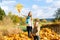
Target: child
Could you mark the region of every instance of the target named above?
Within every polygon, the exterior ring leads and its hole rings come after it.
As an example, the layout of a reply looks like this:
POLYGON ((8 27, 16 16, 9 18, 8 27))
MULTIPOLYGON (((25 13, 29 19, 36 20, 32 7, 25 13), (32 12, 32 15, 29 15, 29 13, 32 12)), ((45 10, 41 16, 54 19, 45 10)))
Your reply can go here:
POLYGON ((36 19, 34 24, 33 33, 32 31, 34 39, 35 40, 39 40, 40 39, 39 36, 40 29, 39 24, 39 19, 36 19))
POLYGON ((28 36, 29 37, 31 37, 32 27, 32 15, 31 11, 30 11, 26 19, 27 26, 28 36))
MULTIPOLYGON (((31 10, 28 14, 28 16, 26 17, 27 29, 28 33, 28 37, 31 37, 32 27, 32 23, 33 25, 32 20, 32 15, 31 10)), ((24 15, 23 14, 23 16, 24 16, 24 15)))

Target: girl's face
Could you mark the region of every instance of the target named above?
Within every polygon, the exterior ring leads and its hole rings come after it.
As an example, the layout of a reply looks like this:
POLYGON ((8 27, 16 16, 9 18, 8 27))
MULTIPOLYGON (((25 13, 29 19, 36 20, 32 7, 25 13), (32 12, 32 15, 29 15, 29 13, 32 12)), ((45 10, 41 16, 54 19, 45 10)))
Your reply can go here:
POLYGON ((32 16, 32 12, 29 12, 28 16, 32 16))

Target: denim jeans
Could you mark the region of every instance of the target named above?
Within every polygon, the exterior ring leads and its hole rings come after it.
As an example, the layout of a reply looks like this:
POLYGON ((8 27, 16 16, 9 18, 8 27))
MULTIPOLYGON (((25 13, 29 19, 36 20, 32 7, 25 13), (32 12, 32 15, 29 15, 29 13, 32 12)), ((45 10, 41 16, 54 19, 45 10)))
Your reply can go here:
POLYGON ((31 37, 32 30, 32 26, 27 26, 28 37, 31 37))
POLYGON ((40 40, 39 36, 34 36, 34 40, 40 40))

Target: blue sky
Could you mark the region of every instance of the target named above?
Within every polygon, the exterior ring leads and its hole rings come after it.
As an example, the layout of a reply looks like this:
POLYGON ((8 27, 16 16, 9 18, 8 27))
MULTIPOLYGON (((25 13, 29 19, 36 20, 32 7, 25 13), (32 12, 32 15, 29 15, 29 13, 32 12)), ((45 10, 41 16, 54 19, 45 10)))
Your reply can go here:
MULTIPOLYGON (((19 15, 19 14, 15 7, 17 3, 18 4, 19 3, 23 5, 24 6, 22 10, 21 9, 21 14, 26 15, 27 15, 30 10, 32 11, 33 18, 54 18, 54 16, 52 16, 56 13, 55 12, 57 9, 58 8, 60 7, 60 0, 1 0, 3 1, 0 0, 0 8, 1 6, 2 10, 3 8, 7 15, 9 11, 10 13, 10 11, 14 14, 19 15)), ((20 14, 20 16, 21 16, 21 15, 20 14)))

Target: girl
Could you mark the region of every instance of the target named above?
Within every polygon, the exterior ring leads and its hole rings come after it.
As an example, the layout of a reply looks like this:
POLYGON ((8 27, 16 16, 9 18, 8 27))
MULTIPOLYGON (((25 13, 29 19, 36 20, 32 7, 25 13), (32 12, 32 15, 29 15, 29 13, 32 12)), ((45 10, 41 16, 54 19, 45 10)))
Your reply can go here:
POLYGON ((39 19, 36 19, 34 24, 33 33, 34 40, 39 40, 40 39, 39 36, 40 29, 39 24, 39 19))
MULTIPOLYGON (((32 29, 32 23, 33 25, 32 20, 32 15, 31 10, 28 14, 28 16, 26 17, 27 29, 28 33, 28 37, 31 37, 32 29)), ((23 16, 24 16, 24 15, 23 14, 23 16)))

